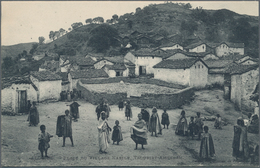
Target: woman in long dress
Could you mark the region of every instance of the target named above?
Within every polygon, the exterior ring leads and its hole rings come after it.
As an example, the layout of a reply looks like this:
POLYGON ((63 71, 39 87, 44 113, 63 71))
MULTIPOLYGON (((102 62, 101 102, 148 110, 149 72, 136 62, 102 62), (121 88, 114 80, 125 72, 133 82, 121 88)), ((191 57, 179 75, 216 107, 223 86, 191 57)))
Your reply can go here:
POLYGON ((187 135, 188 131, 188 127, 187 120, 185 116, 185 112, 183 109, 181 112, 181 116, 178 122, 175 132, 177 135, 183 135, 183 136, 187 135))
POLYGON ((159 116, 157 112, 157 110, 154 106, 152 110, 152 115, 150 117, 149 121, 149 125, 148 129, 150 133, 151 131, 151 136, 153 136, 153 132, 154 132, 156 137, 157 137, 157 134, 162 134, 162 128, 160 122, 159 116))
POLYGON ((200 112, 197 112, 197 117, 195 119, 195 135, 198 135, 198 140, 200 140, 201 134, 203 131, 203 127, 204 123, 203 122, 201 117, 200 119, 200 112))
POLYGON ((28 118, 29 122, 29 126, 33 126, 31 125, 36 126, 37 126, 39 122, 39 114, 36 106, 36 102, 34 100, 33 105, 30 109, 29 112, 29 117, 28 118))
POLYGON ((237 119, 237 125, 234 126, 234 135, 232 147, 233 149, 233 156, 237 158, 242 157, 240 158, 247 159, 249 156, 249 148, 247 138, 247 127, 244 126, 244 122, 242 118, 243 117, 241 117, 237 119))
POLYGON ((201 142, 199 155, 201 159, 207 160, 211 158, 215 155, 215 152, 213 140, 211 134, 209 133, 208 132, 209 129, 208 126, 204 126, 204 133, 202 133, 202 138, 201 142))
POLYGON ((147 127, 145 122, 142 118, 142 114, 140 112, 138 115, 138 121, 136 121, 134 125, 130 128, 131 136, 132 140, 136 143, 136 148, 134 149, 137 149, 138 144, 141 144, 142 145, 142 149, 144 149, 143 145, 147 145, 147 127))
POLYGON ((110 143, 109 135, 109 131, 113 131, 112 130, 109 126, 106 119, 106 112, 102 111, 100 115, 101 115, 101 118, 99 120, 99 124, 97 128, 98 130, 98 136, 99 148, 99 152, 100 154, 105 153, 107 153, 107 151, 109 144, 107 143, 110 143))

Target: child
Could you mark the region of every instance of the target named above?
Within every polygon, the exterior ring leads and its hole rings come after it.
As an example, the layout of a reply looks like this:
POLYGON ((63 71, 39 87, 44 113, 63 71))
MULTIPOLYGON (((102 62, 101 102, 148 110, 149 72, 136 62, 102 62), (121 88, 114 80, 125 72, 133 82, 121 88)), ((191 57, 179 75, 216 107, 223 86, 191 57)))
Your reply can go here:
POLYGON ((208 126, 204 126, 204 133, 202 133, 202 138, 200 147, 200 151, 199 155, 202 160, 208 160, 215 155, 215 153, 213 141, 211 134, 209 133, 208 132, 209 129, 208 126))
POLYGON ((164 126, 163 130, 164 128, 165 130, 165 125, 167 125, 167 130, 170 123, 168 114, 164 108, 164 112, 162 114, 162 119, 161 124, 164 125, 164 126))
POLYGON ((66 137, 69 137, 71 141, 72 145, 72 147, 74 146, 73 142, 72 131, 72 117, 68 114, 70 113, 68 109, 67 111, 66 109, 65 114, 64 120, 62 125, 63 129, 63 146, 61 147, 65 147, 65 141, 66 137))
POLYGON ((115 141, 116 143, 117 141, 117 145, 119 145, 119 142, 123 140, 122 134, 121 131, 121 127, 119 126, 119 122, 117 119, 115 122, 116 126, 114 126, 112 135, 113 145, 115 141))
POLYGON ((47 132, 45 132, 46 128, 45 125, 41 125, 40 128, 41 132, 38 136, 38 140, 39 142, 38 149, 39 149, 41 153, 41 157, 43 158, 43 153, 45 150, 45 157, 49 157, 47 155, 47 151, 49 147, 50 149, 49 141, 50 143, 50 138, 54 136, 52 135, 51 135, 47 132))
POLYGON ((193 116, 189 119, 192 121, 189 122, 188 131, 189 129, 189 134, 192 138, 193 141, 194 135, 195 125, 194 121, 194 117, 193 116))
POLYGON ((222 129, 221 124, 221 118, 219 114, 217 114, 217 118, 216 116, 214 127, 217 129, 222 129))

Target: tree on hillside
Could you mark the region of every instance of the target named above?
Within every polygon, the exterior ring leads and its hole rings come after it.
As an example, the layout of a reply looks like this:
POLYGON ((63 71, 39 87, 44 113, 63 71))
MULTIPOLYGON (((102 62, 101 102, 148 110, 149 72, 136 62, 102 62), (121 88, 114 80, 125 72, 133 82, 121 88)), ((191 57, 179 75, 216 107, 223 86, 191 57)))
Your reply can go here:
POLYGON ((135 12, 136 10, 136 14, 137 13, 141 11, 141 8, 139 7, 137 8, 136 8, 135 12))
POLYGON ((61 28, 60 29, 59 31, 62 36, 66 31, 64 30, 66 29, 61 28))
POLYGON ((55 31, 54 34, 54 38, 58 39, 60 36, 60 32, 59 31, 55 31))
POLYGON ((71 31, 71 28, 68 28, 69 31, 71 31))
POLYGON ((46 39, 42 36, 41 35, 38 39, 39 41, 40 46, 45 40, 46 39))
POLYGON ((132 20, 128 20, 127 25, 129 29, 132 29, 133 23, 133 21, 132 20))
POLYGON ((114 47, 119 46, 118 40, 116 38, 118 35, 117 29, 114 28, 109 25, 105 24, 103 24, 99 26, 90 31, 91 37, 88 42, 88 46, 92 47, 97 50, 95 51, 102 52, 103 52, 110 48, 110 46, 114 47))
POLYGON ((49 39, 54 40, 54 31, 50 31, 49 35, 49 39))
POLYGON ((6 57, 4 58, 3 59, 3 68, 8 69, 12 66, 14 65, 14 61, 13 61, 12 57, 6 57))
POLYGON ((79 27, 83 26, 82 22, 77 22, 75 23, 74 23, 70 26, 74 29, 75 29, 79 27))
POLYGON ((113 20, 111 19, 107 19, 106 22, 108 24, 112 24, 113 22, 113 20))
POLYGON ((85 20, 86 24, 91 24, 92 22, 92 18, 89 18, 85 20))
POLYGON ((116 23, 118 21, 118 17, 119 18, 117 14, 114 14, 112 17, 113 22, 116 23))
POLYGON ((104 22, 104 21, 103 17, 95 17, 97 18, 93 18, 93 22, 97 24, 105 23, 104 22))
POLYGON ((34 43, 36 44, 32 44, 32 48, 29 52, 30 54, 34 54, 38 46, 38 43, 34 43))
POLYGON ((198 28, 198 24, 194 21, 182 21, 181 24, 180 31, 182 35, 183 39, 183 41, 188 37, 191 35, 195 34, 194 33, 198 28))

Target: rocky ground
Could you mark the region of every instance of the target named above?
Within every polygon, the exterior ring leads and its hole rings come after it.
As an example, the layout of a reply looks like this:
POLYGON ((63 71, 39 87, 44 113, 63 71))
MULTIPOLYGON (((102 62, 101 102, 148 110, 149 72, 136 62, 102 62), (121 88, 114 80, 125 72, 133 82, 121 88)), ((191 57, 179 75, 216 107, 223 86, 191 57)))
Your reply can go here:
MULTIPOLYGON (((62 138, 55 136, 57 115, 63 114, 68 107, 69 102, 63 102, 43 103, 36 105, 40 114, 40 124, 45 124, 48 132, 54 136, 50 141, 49 158, 41 159, 38 148, 37 136, 40 131, 39 126, 35 127, 28 127, 27 115, 15 116, 2 116, 2 165, 5 166, 133 166, 202 166, 251 166, 249 162, 240 162, 235 160, 232 156, 233 125, 236 123, 236 119, 243 114, 235 110, 232 104, 222 98, 223 92, 219 90, 205 90, 195 92, 195 100, 183 106, 188 120, 190 116, 195 116, 197 112, 201 112, 202 116, 211 116, 219 113, 227 124, 222 130, 213 129, 214 121, 205 121, 205 125, 209 125, 209 132, 212 134, 216 153, 216 157, 210 162, 198 162, 198 156, 200 141, 196 140, 192 140, 187 137, 176 136, 174 132, 181 110, 181 109, 168 110, 171 124, 168 129, 163 129, 163 136, 155 137, 148 134, 148 145, 145 146, 145 150, 139 149, 134 151, 135 145, 130 136, 130 128, 137 119, 137 115, 140 111, 140 108, 132 107, 133 117, 131 121, 127 121, 123 111, 119 111, 116 105, 111 105, 111 110, 110 117, 108 121, 110 127, 113 127, 115 120, 119 120, 122 130, 124 140, 118 145, 112 145, 111 143, 107 154, 98 154, 97 127, 97 121, 95 111, 95 106, 82 100, 78 101, 80 105, 80 118, 77 122, 73 122, 73 129, 74 147, 71 146, 69 138, 66 141, 66 146, 62 148, 62 138)), ((247 134, 251 145, 253 145, 259 141, 258 135, 252 134, 247 134)), ((158 110, 159 116, 162 114, 162 110, 158 110)))

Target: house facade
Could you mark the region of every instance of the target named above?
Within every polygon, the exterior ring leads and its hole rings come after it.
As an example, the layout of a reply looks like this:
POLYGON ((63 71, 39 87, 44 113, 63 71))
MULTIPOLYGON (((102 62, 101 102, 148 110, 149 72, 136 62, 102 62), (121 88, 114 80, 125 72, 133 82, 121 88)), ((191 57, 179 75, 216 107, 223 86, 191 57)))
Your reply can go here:
POLYGON ((210 48, 206 43, 198 42, 200 43, 194 43, 190 45, 185 47, 186 51, 189 52, 200 53, 207 52, 211 49, 210 48))
POLYGON ((106 65, 101 69, 105 69, 104 70, 108 75, 110 77, 119 77, 119 76, 123 77, 127 77, 129 75, 128 72, 129 74, 129 69, 127 68, 126 67, 124 64, 116 64, 112 65, 106 65))
POLYGON ((154 72, 154 78, 157 79, 163 80, 168 82, 175 83, 187 86, 196 87, 205 87, 207 83, 208 69, 207 65, 200 59, 194 58, 190 58, 188 59, 187 59, 165 60, 161 62, 154 66, 155 71, 154 72))
POLYGON ((165 51, 168 50, 173 50, 178 49, 183 50, 183 46, 179 45, 181 44, 175 43, 171 43, 169 44, 165 44, 159 47, 161 48, 161 49, 165 51))
POLYGON ((1 108, 2 112, 22 113, 26 112, 28 111, 27 106, 27 101, 30 100, 32 104, 33 101, 37 101, 37 91, 35 87, 29 82, 22 82, 20 83, 13 83, 10 87, 4 88, 5 89, 1 90, 1 94, 3 98, 1 101, 1 108))
POLYGON ((231 77, 231 88, 230 99, 235 105, 239 110, 254 112, 255 104, 256 103, 249 99, 256 86, 259 81, 259 69, 258 65, 239 65, 230 73, 231 77))
POLYGON ((62 84, 61 86, 62 81, 62 77, 52 72, 48 71, 42 71, 38 72, 32 71, 30 73, 30 79, 34 85, 35 85, 38 90, 37 95, 37 101, 42 101, 50 99, 55 100, 59 100, 60 98, 60 94, 62 90, 62 84))
POLYGON ((220 57, 222 57, 228 55, 232 53, 237 53, 241 55, 244 55, 244 43, 235 43, 223 42, 219 44, 215 49, 215 54, 220 57))

